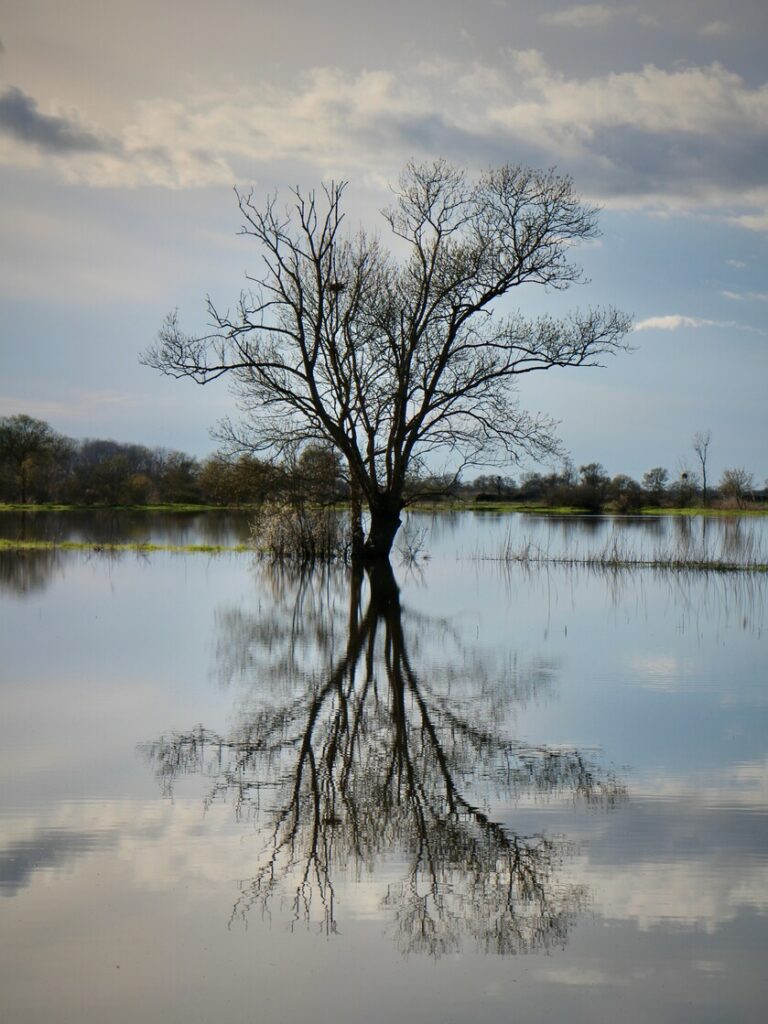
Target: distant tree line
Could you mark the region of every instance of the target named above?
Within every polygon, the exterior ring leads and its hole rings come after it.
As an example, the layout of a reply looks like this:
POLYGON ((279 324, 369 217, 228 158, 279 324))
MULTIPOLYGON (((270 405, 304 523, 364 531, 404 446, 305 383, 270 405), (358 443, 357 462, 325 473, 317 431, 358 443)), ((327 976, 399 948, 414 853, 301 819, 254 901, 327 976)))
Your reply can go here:
POLYGON ((229 458, 217 453, 201 461, 181 451, 101 439, 74 440, 54 431, 46 422, 24 415, 0 418, 0 501, 24 504, 50 502, 90 505, 137 505, 167 503, 228 505, 259 504, 267 498, 303 490, 324 501, 344 497, 344 486, 339 477, 337 460, 329 453, 312 445, 277 467, 249 455, 229 458))
POLYGON ((753 475, 741 467, 725 470, 716 489, 709 488, 705 496, 698 474, 683 469, 674 479, 664 467, 653 467, 647 471, 639 482, 626 474, 609 475, 600 463, 592 462, 577 468, 567 461, 561 469, 545 473, 533 471, 524 473, 517 482, 511 477, 491 476, 477 477, 472 483, 458 487, 457 494, 470 494, 478 503, 505 500, 546 505, 550 507, 575 507, 591 512, 606 510, 626 513, 649 507, 685 507, 716 503, 720 506, 746 507, 747 503, 768 498, 768 490, 756 490, 753 475))
MULTIPOLYGON (((287 453, 277 466, 248 454, 229 456, 218 452, 201 461, 181 451, 101 439, 75 440, 58 433, 44 421, 24 415, 0 417, 0 502, 31 504, 49 502, 90 505, 200 504, 221 505, 255 505, 270 499, 305 499, 328 504, 350 497, 338 454, 317 443, 287 453)), ((664 467, 650 468, 639 482, 623 474, 611 477, 597 461, 576 467, 567 461, 558 471, 525 473, 517 480, 507 475, 485 474, 463 482, 450 475, 410 479, 406 492, 409 501, 459 499, 478 504, 508 501, 575 507, 589 511, 612 510, 625 513, 644 507, 683 507, 700 504, 704 497, 699 474, 683 470, 673 479, 664 467)), ((716 488, 708 487, 706 501, 738 507, 768 498, 766 489, 756 490, 752 474, 742 468, 726 469, 716 488)))

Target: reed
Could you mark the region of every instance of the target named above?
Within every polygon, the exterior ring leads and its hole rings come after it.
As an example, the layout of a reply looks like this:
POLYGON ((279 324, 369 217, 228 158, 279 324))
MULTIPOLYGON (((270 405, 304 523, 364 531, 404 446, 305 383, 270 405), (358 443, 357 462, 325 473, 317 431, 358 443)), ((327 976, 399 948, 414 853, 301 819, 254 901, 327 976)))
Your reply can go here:
POLYGON ((574 551, 557 554, 542 547, 529 538, 520 541, 509 532, 498 547, 491 551, 479 551, 473 556, 476 561, 492 561, 529 566, 542 564, 615 570, 624 569, 661 569, 673 571, 695 571, 728 573, 739 572, 768 572, 768 555, 758 548, 754 538, 748 538, 742 546, 738 558, 704 541, 680 541, 663 546, 658 544, 651 553, 638 552, 620 536, 612 535, 601 549, 594 551, 574 551))

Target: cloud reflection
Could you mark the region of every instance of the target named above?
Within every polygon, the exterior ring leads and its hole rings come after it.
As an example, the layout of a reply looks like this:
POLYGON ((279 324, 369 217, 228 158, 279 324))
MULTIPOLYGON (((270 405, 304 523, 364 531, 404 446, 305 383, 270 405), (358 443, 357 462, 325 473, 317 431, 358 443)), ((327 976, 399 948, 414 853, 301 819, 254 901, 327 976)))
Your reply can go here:
POLYGON ((76 860, 86 853, 116 844, 117 835, 109 832, 84 832, 55 828, 37 831, 30 839, 15 841, 0 849, 0 895, 13 896, 29 884, 34 873, 42 870, 60 867, 76 860))

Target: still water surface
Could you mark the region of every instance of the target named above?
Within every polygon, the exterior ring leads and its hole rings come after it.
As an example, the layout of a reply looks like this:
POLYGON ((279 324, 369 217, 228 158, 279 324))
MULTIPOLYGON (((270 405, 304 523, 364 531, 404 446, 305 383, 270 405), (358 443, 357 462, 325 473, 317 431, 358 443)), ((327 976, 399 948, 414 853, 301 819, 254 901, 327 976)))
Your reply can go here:
MULTIPOLYGON (((413 519, 409 533, 432 557, 362 581, 341 570, 304 576, 271 570, 246 555, 4 553, 0 563, 2 715, 0 722, 0 1019, 11 1022, 260 1021, 762 1021, 764 1010, 764 955, 768 937, 768 713, 765 576, 598 570, 483 560, 511 538, 552 553, 601 550, 619 534, 644 552, 685 540, 748 558, 765 542, 764 520, 563 520, 468 516, 413 519)), ((36 516, 33 533, 98 540, 148 539, 169 543, 236 543, 247 535, 247 523, 218 517, 131 518, 93 524, 36 516)))

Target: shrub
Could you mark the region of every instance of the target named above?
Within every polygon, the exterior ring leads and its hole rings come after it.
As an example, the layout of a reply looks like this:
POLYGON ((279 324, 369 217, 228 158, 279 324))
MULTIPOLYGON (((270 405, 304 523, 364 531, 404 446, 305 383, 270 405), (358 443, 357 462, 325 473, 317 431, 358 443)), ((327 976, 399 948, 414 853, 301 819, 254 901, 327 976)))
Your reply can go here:
POLYGON ((280 499, 269 499, 259 507, 252 524, 252 538, 257 549, 275 560, 296 561, 304 563, 321 561, 325 562, 348 558, 351 545, 350 517, 331 508, 280 499))

